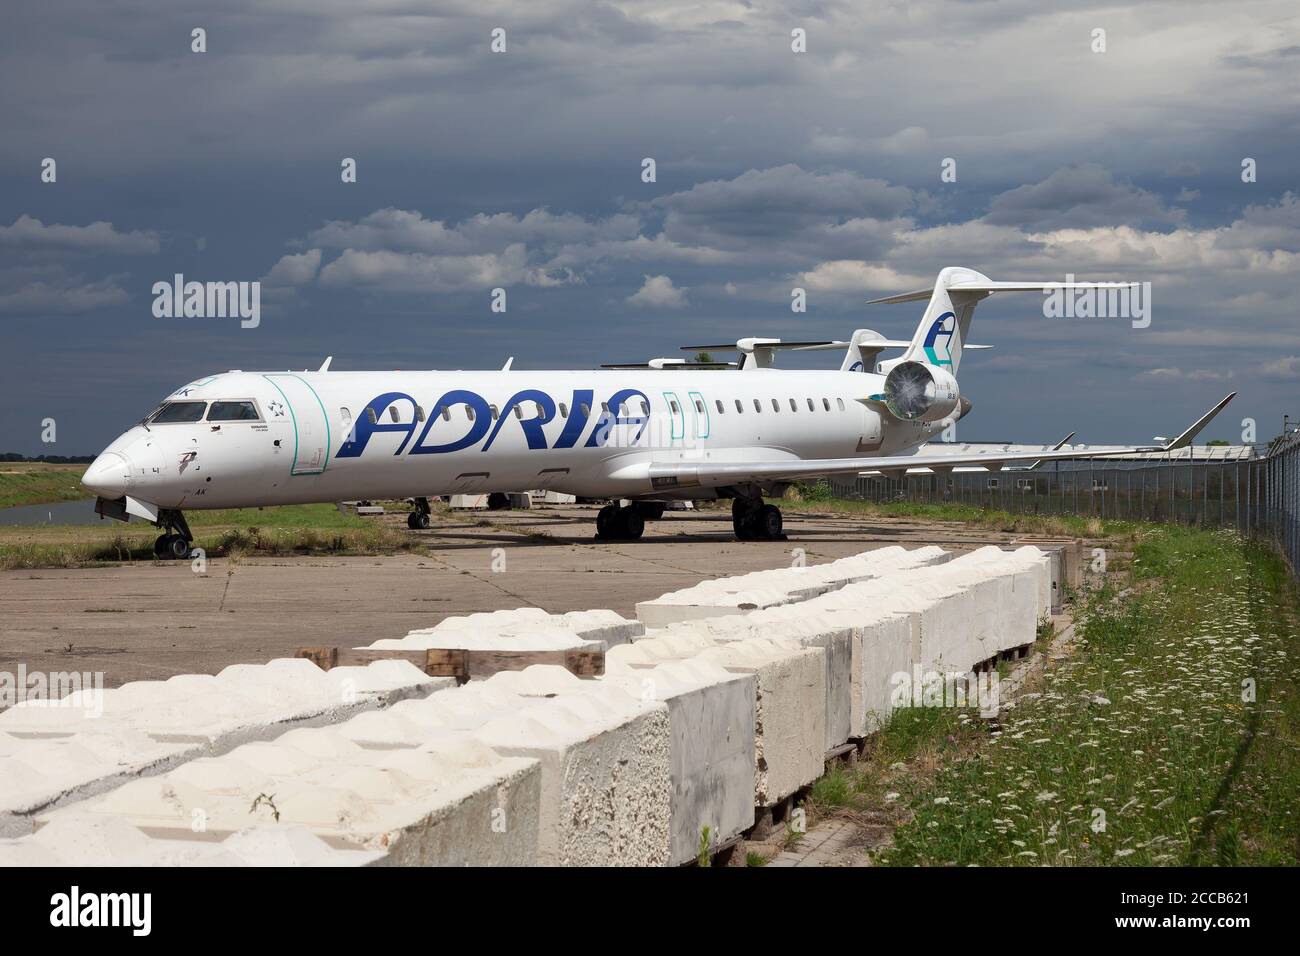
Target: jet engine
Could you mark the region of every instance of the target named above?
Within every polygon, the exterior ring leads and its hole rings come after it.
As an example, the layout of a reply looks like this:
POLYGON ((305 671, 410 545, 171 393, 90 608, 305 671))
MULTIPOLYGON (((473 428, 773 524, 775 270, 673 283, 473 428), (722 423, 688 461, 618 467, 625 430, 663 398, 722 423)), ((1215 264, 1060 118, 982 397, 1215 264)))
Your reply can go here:
POLYGON ((914 361, 907 361, 894 366, 889 372, 884 385, 884 395, 886 406, 895 417, 907 421, 935 422, 948 417, 960 406, 961 401, 958 383, 952 375, 942 368, 914 361))

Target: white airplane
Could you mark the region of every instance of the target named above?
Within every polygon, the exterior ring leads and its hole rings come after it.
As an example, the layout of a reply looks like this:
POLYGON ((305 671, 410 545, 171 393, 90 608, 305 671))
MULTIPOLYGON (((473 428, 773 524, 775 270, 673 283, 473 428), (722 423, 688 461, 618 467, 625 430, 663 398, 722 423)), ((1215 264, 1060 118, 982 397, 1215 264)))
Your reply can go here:
MULTIPOLYGON (((1127 283, 995 282, 972 270, 949 267, 941 271, 933 288, 873 301, 929 303, 911 340, 891 341, 870 330, 858 330, 848 342, 789 342, 751 337, 728 346, 690 346, 690 350, 736 350, 742 355, 739 370, 660 359, 644 365, 575 371, 439 371, 335 372, 327 361, 315 372, 226 372, 182 386, 99 455, 82 478, 103 517, 147 520, 163 530, 154 549, 161 556, 186 557, 193 539, 182 511, 373 499, 413 498, 412 528, 428 527, 428 496, 541 488, 612 501, 596 517, 600 538, 637 538, 670 499, 733 498, 733 527, 739 539, 780 539, 782 512, 762 499, 779 495, 793 481, 843 473, 937 471, 975 464, 991 469, 1078 456, 1072 450, 928 455, 923 444, 971 411, 957 379, 972 315, 977 302, 999 292, 1122 287, 1127 283), (776 350, 845 348, 839 371, 773 369, 776 350), (903 349, 900 357, 878 361, 885 349, 903 349)), ((1183 448, 1234 396, 1229 395, 1172 441, 1153 446, 1107 449, 1109 455, 1183 448)))

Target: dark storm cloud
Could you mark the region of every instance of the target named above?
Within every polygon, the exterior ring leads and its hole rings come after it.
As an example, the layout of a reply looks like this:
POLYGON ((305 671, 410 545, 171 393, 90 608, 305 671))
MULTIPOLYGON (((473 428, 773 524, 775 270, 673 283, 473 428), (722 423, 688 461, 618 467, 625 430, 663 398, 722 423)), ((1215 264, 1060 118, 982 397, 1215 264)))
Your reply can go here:
MULTIPOLYGON (((1300 38, 1287 3, 947 3, 505 0, 232 0, 228 3, 52 0, 7 8, 0 36, 0 253, 0 310, 7 342, 0 373, 13 400, 0 405, 0 446, 36 451, 38 412, 59 416, 61 442, 91 451, 177 383, 217 367, 301 367, 336 352, 336 367, 493 366, 524 341, 517 367, 568 366, 661 354, 707 330, 709 337, 754 334, 836 336, 864 323, 907 336, 917 320, 914 307, 864 308, 867 296, 927 284, 942 265, 966 264, 996 277, 1149 278, 1155 285, 1156 318, 1146 332, 1043 321, 1034 296, 996 298, 981 306, 979 337, 1024 360, 1015 382, 1060 391, 1118 439, 1155 428, 1132 414, 1175 420, 1216 374, 1247 378, 1266 349, 1257 402, 1267 408, 1293 395, 1300 344, 1290 313, 1300 236, 1294 197, 1300 92, 1288 67, 1300 38), (266 317, 258 331, 151 317, 149 286, 178 272, 203 280, 263 279, 266 317), (508 287, 510 312, 487 320, 487 291, 508 287), (793 285, 809 290, 809 313, 789 312, 793 285), (59 158, 59 183, 40 183, 39 162, 59 158), (341 158, 358 159, 358 183, 339 182, 341 158), (190 53, 190 29, 206 28, 209 53, 190 53), (508 53, 489 52, 489 30, 506 28, 508 53), (1239 161, 1258 160, 1259 183, 1241 183, 1239 161), (939 182, 939 161, 957 159, 958 182, 939 182), (790 31, 807 30, 808 54, 790 52, 790 31), (1091 30, 1107 29, 1108 52, 1090 52, 1091 30), (640 182, 641 160, 657 159, 658 182, 640 182), (1098 360, 1119 351, 1128 365, 1098 360)), ((964 371, 984 413, 1015 435, 1055 437, 1014 384, 973 359, 964 371)))

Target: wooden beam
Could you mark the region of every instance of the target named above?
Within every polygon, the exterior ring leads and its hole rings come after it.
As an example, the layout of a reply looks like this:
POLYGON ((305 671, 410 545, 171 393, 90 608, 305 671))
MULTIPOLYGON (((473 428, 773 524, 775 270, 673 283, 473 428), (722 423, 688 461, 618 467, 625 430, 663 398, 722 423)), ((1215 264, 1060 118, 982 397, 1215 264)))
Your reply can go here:
POLYGON ((473 678, 483 679, 501 671, 518 671, 533 665, 558 665, 579 677, 592 678, 604 674, 604 647, 537 650, 484 650, 460 648, 432 649, 425 650, 321 647, 302 647, 295 656, 311 660, 324 670, 340 666, 363 666, 374 661, 400 659, 409 661, 429 676, 453 677, 463 683, 473 678))

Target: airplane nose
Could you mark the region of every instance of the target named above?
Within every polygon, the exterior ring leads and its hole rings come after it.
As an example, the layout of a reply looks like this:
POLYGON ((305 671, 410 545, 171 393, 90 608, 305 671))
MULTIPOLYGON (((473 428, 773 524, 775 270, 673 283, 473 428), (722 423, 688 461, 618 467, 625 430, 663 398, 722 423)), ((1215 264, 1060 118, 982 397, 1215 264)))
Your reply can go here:
POLYGON ((93 494, 106 499, 114 499, 122 497, 127 492, 129 476, 129 468, 125 458, 121 455, 113 452, 105 452, 95 459, 85 473, 81 481, 84 487, 93 494))

